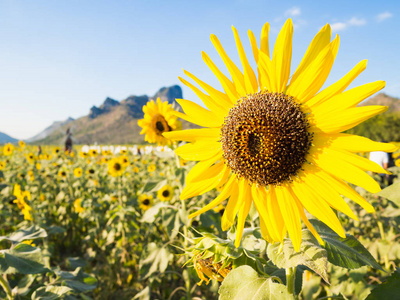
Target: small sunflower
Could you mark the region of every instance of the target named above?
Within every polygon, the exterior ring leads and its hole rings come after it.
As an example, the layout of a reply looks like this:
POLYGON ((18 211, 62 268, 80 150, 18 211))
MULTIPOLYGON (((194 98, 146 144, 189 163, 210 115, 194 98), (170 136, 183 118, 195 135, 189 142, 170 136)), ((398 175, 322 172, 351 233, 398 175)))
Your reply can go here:
POLYGON ((138 121, 138 125, 143 128, 140 134, 145 134, 145 141, 148 141, 150 143, 156 143, 159 145, 171 145, 174 143, 162 135, 163 133, 181 129, 182 128, 181 123, 173 113, 175 111, 172 107, 172 105, 167 102, 161 102, 159 97, 155 103, 153 99, 147 103, 147 105, 143 106, 144 118, 138 121))
POLYGON ((138 167, 134 167, 133 170, 134 173, 139 173, 139 168, 138 167))
POLYGON ((40 163, 36 163, 35 166, 37 170, 41 170, 42 167, 40 163))
POLYGON ((153 203, 153 197, 150 195, 143 194, 138 197, 139 205, 140 208, 145 211, 152 207, 153 203))
POLYGON ((0 161, 0 170, 4 169, 6 167, 6 163, 4 161, 0 161))
POLYGON ((22 148, 23 149, 26 145, 27 144, 23 141, 21 139, 18 143, 21 149, 22 148))
POLYGON ((80 151, 79 154, 80 157, 84 158, 88 157, 89 154, 86 152, 80 151))
POLYGON ((119 158, 112 158, 108 163, 108 170, 110 175, 114 177, 118 177, 123 175, 126 167, 127 166, 123 164, 119 158))
POLYGON ((288 232, 295 250, 299 250, 301 243, 301 219, 321 244, 320 237, 307 218, 306 211, 329 226, 341 237, 345 237, 345 232, 335 212, 340 211, 357 221, 357 217, 340 195, 350 198, 369 212, 374 212, 374 207, 352 189, 347 182, 360 186, 373 193, 378 192, 381 188, 365 171, 388 173, 384 169, 367 159, 355 154, 360 152, 381 151, 392 152, 396 150, 395 145, 375 142, 363 137, 340 133, 388 109, 384 106, 372 106, 356 107, 358 103, 386 86, 384 81, 376 81, 345 91, 348 86, 366 67, 366 60, 362 61, 341 79, 320 91, 328 77, 338 51, 339 43, 338 35, 331 42, 331 28, 328 24, 322 28, 312 41, 295 72, 291 75, 291 64, 293 25, 289 18, 279 33, 272 53, 269 49, 269 23, 264 24, 261 34, 261 44, 259 48, 252 32, 248 32, 251 46, 257 69, 255 73, 248 60, 236 29, 232 27, 243 71, 238 68, 228 56, 216 36, 212 35, 211 40, 232 76, 232 81, 220 71, 207 54, 202 53, 203 59, 221 83, 224 91, 218 91, 188 72, 183 72, 200 86, 206 93, 187 81, 180 78, 182 82, 194 91, 208 109, 187 100, 177 100, 186 114, 175 112, 178 117, 206 128, 163 133, 166 138, 190 142, 176 149, 176 153, 184 159, 198 161, 187 176, 186 185, 181 194, 181 200, 202 194, 221 185, 221 193, 213 201, 188 217, 192 218, 218 205, 229 198, 221 222, 222 229, 227 230, 233 225, 237 216, 236 248, 240 245, 246 218, 253 202, 259 213, 262 236, 270 243, 282 242, 288 232))
POLYGON ((76 213, 80 213, 84 211, 84 209, 81 205, 82 203, 82 199, 78 198, 74 201, 73 206, 74 204, 74 209, 76 213))
POLYGON ((3 152, 4 155, 8 156, 12 154, 14 149, 14 147, 11 143, 7 143, 9 144, 4 145, 3 152))
POLYGON ((154 164, 150 164, 147 168, 148 172, 152 173, 153 172, 156 170, 156 165, 154 164))
POLYGON ((400 167, 400 159, 396 159, 398 160, 395 160, 395 165, 399 167, 400 167))
POLYGON ((82 176, 83 172, 82 168, 78 167, 79 168, 75 168, 73 171, 75 177, 80 178, 82 176))
POLYGON ((172 187, 168 185, 164 185, 157 193, 157 197, 162 201, 170 201, 173 197, 173 193, 174 191, 172 187))
POLYGON ((98 151, 95 149, 90 149, 89 151, 89 155, 92 157, 96 157, 98 155, 98 151))
POLYGON ((61 149, 59 147, 55 147, 53 150, 53 154, 55 155, 59 155, 61 153, 61 149))
POLYGON ((125 155, 123 155, 119 157, 120 162, 126 167, 129 166, 130 162, 129 163, 129 158, 125 155))
POLYGON ((64 170, 62 169, 58 171, 58 176, 64 179, 67 177, 67 172, 64 170))
POLYGON ((95 174, 95 170, 91 168, 87 170, 86 173, 86 174, 90 175, 94 175, 95 174))

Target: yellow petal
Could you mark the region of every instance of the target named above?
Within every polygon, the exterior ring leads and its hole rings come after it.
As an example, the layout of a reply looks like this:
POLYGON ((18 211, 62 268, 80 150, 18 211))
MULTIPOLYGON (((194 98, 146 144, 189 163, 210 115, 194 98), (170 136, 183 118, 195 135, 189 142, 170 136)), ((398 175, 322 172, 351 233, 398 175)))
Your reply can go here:
POLYGON ((200 140, 214 141, 218 141, 220 137, 221 130, 218 128, 206 128, 202 129, 192 129, 175 131, 165 132, 164 131, 163 136, 169 139, 174 140, 187 141, 192 142, 200 140))
POLYGON ((309 158, 312 163, 318 166, 327 172, 346 181, 362 187, 367 190, 373 193, 379 192, 381 189, 378 183, 374 180, 368 175, 360 169, 354 165, 340 159, 335 158, 335 156, 329 155, 314 155, 309 158))
POLYGON ((261 34, 260 50, 264 53, 269 57, 270 57, 269 46, 269 32, 270 26, 268 22, 264 24, 262 29, 261 34))
POLYGON ((237 103, 236 102, 240 97, 241 96, 236 89, 235 85, 220 71, 210 58, 205 52, 202 52, 202 56, 203 60, 214 74, 217 78, 221 84, 225 92, 233 103, 237 103))
POLYGON ((329 147, 345 150, 352 152, 368 152, 375 151, 394 152, 399 148, 393 144, 387 143, 375 142, 365 137, 349 134, 339 133, 337 134, 329 134, 325 135, 321 134, 315 135, 313 139, 313 144, 317 145, 329 145, 329 147))
POLYGON ((226 53, 221 44, 216 36, 212 34, 211 36, 211 40, 213 44, 223 61, 229 72, 232 77, 235 87, 236 85, 236 89, 241 95, 245 95, 246 93, 244 79, 244 77, 242 73, 238 68, 232 61, 226 53))
POLYGON ((243 203, 242 207, 239 211, 238 216, 237 228, 235 240, 235 246, 238 247, 240 246, 241 240, 243 233, 246 218, 250 210, 251 205, 252 201, 251 198, 250 189, 247 189, 243 195, 243 203))
POLYGON ((213 208, 218 205, 231 195, 233 190, 232 186, 235 184, 236 186, 236 176, 231 176, 226 183, 222 189, 220 194, 212 201, 208 204, 196 212, 189 215, 189 219, 197 216, 213 208))
POLYGON ((356 87, 345 92, 337 95, 329 99, 318 105, 315 105, 312 110, 315 115, 320 114, 332 113, 352 107, 354 107, 361 102, 378 91, 385 87, 385 81, 377 81, 371 83, 365 84, 361 86, 356 87))
POLYGON ((283 240, 285 236, 287 231, 284 219, 279 206, 278 203, 279 199, 277 199, 277 197, 274 186, 269 186, 269 190, 267 192, 265 188, 260 188, 261 195, 262 194, 268 194, 268 196, 264 196, 264 197, 267 201, 267 210, 272 221, 271 224, 272 222, 273 229, 279 242, 283 242, 283 240))
POLYGON ((254 93, 258 91, 258 86, 257 79, 254 72, 249 63, 243 47, 238 34, 237 30, 232 25, 232 31, 233 29, 236 44, 241 62, 243 67, 244 73, 244 77, 245 93, 247 94, 254 93))
POLYGON ((307 101, 307 105, 310 107, 323 102, 340 93, 344 91, 350 84, 361 72, 365 70, 367 63, 367 59, 360 62, 351 70, 344 76, 333 84, 329 86, 320 92, 314 97, 307 101))
POLYGON ((185 160, 192 160, 197 161, 210 159, 211 158, 222 152, 221 143, 217 142, 203 141, 197 141, 193 143, 189 143, 179 147, 174 152, 185 160))
POLYGON ((323 27, 313 39, 294 74, 292 75, 291 82, 295 82, 297 78, 313 61, 326 46, 330 43, 331 35, 331 29, 329 23, 323 27))
POLYGON ((292 79, 289 86, 287 90, 287 94, 292 96, 300 102, 305 102, 314 96, 318 92, 325 82, 329 74, 332 67, 338 50, 339 44, 339 40, 338 35, 334 40, 321 51, 318 55, 308 66, 305 70, 301 72, 295 80, 292 79))
POLYGON ((176 111, 174 111, 174 115, 188 121, 204 127, 220 127, 223 122, 217 115, 210 111, 202 107, 197 104, 187 100, 181 99, 175 99, 181 106, 186 115, 176 111))
POLYGON ((223 162, 218 163, 210 168, 210 177, 207 179, 197 181, 188 183, 183 190, 179 198, 183 200, 199 195, 201 195, 224 183, 227 179, 230 173, 230 169, 224 165, 223 162), (217 173, 215 175, 212 173, 217 173))
POLYGON ((368 212, 371 213, 375 212, 375 210, 371 204, 369 203, 352 188, 346 183, 343 180, 329 174, 323 171, 322 171, 316 176, 322 176, 320 177, 324 180, 342 195, 352 200, 358 204, 362 207, 368 212))
POLYGON ((282 186, 278 186, 275 188, 276 194, 278 200, 278 204, 284 220, 295 251, 299 251, 301 243, 301 227, 300 216, 297 207, 294 202, 289 191, 288 191, 287 187, 284 183, 282 186))
POLYGON ((202 161, 197 163, 189 172, 186 177, 186 182, 189 182, 200 179, 204 179, 205 174, 206 174, 208 169, 216 162, 222 158, 222 153, 218 155, 207 160, 202 161))
POLYGON ((351 128, 372 117, 378 114, 382 113, 389 108, 385 106, 379 106, 369 106, 350 108, 331 115, 328 111, 325 115, 320 114, 309 119, 311 126, 311 131, 321 131, 325 133, 336 133, 344 131, 351 128))
POLYGON ((228 113, 229 109, 230 108, 225 108, 223 107, 219 104, 211 97, 210 96, 205 94, 192 84, 180 77, 177 78, 184 84, 190 88, 203 102, 207 108, 208 108, 219 117, 222 118, 228 113))
POLYGON ((235 218, 239 209, 243 203, 242 204, 242 199, 239 198, 239 189, 238 184, 240 184, 240 181, 232 185, 231 190, 231 195, 229 199, 223 215, 221 219, 221 227, 223 231, 225 231, 229 229, 233 224, 235 218))
POLYGON ((340 236, 344 238, 345 237, 345 233, 340 223, 340 222, 335 214, 326 202, 322 200, 317 198, 314 191, 305 181, 300 181, 298 180, 293 182, 291 186, 293 191, 301 203, 308 212, 323 222, 333 230, 340 236))
POLYGON ((251 185, 251 192, 254 204, 259 214, 261 232, 263 237, 267 242, 272 243, 276 241, 278 241, 278 238, 274 239, 271 230, 272 232, 272 227, 271 220, 267 211, 265 203, 266 199, 262 198, 259 192, 259 188, 255 185, 251 185))
POLYGON ((272 92, 284 92, 286 89, 290 74, 290 70, 292 51, 293 24, 291 19, 288 19, 285 23, 277 37, 274 47, 272 61, 275 72, 276 78, 276 86, 274 86, 272 92))

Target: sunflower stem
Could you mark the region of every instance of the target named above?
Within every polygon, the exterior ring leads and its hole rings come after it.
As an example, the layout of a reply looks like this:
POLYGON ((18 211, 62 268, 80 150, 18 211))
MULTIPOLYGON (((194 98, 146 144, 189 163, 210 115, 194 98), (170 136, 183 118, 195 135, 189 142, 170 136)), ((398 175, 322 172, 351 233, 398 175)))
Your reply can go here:
POLYGON ((295 281, 296 267, 291 267, 286 269, 286 287, 289 294, 293 295, 293 299, 297 299, 297 298, 295 294, 295 281))
POLYGON ((6 277, 6 275, 5 273, 2 277, 0 274, 0 284, 3 288, 7 295, 7 298, 11 300, 12 298, 13 300, 12 292, 11 288, 6 277))

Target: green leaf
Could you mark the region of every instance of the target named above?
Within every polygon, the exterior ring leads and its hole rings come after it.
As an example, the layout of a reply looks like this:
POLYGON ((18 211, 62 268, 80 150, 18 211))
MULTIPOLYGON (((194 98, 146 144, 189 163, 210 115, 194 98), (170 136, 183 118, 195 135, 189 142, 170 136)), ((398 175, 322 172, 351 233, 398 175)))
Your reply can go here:
POLYGON ((41 250, 38 248, 33 247, 27 244, 19 244, 13 248, 9 250, 4 250, 4 258, 0 256, 0 273, 2 272, 8 274, 22 273, 23 274, 34 274, 41 273, 49 271, 44 265, 41 250))
POLYGON ((366 299, 367 300, 393 299, 398 299, 398 298, 400 294, 400 269, 398 269, 390 275, 386 280, 386 281, 379 285, 371 291, 371 292, 366 299))
POLYGON ((400 207, 400 182, 397 182, 387 187, 376 194, 377 195, 386 198, 394 203, 399 207, 400 207))
POLYGON ((146 252, 149 253, 145 259, 140 261, 140 265, 139 266, 142 279, 146 279, 152 274, 156 272, 163 273, 168 266, 168 262, 172 260, 173 256, 166 247, 159 247, 154 243, 149 243, 146 248, 146 252))
POLYGON ((26 240, 32 240, 40 238, 44 238, 48 236, 47 235, 46 231, 42 228, 36 225, 33 225, 25 229, 20 229, 13 233, 8 236, 0 236, 0 241, 4 240, 8 240, 12 242, 13 243, 18 243, 22 242, 26 240))
POLYGON ((167 184, 167 179, 160 181, 155 181, 149 180, 145 183, 143 187, 140 191, 139 193, 141 194, 144 193, 149 193, 156 192, 160 189, 165 185, 167 184))
POLYGON ((83 272, 79 266, 75 271, 71 272, 61 271, 56 271, 56 274, 62 278, 63 279, 63 283, 72 289, 79 293, 80 293, 92 290, 96 288, 98 282, 96 278, 91 276, 90 275, 83 272))
POLYGON ((376 261, 374 257, 370 253, 354 236, 347 234, 346 238, 342 238, 338 235, 326 225, 320 221, 315 219, 310 219, 310 221, 325 242, 324 248, 327 250, 328 257, 328 261, 333 264, 344 268, 353 269, 368 265, 376 269, 384 270, 376 261))
POLYGON ((166 204, 162 202, 158 202, 153 206, 148 209, 144 214, 140 220, 140 222, 151 223, 152 223, 156 220, 155 219, 161 208, 166 206, 166 204))
POLYGON ((45 286, 47 287, 42 287, 36 290, 32 295, 31 299, 34 300, 53 300, 58 299, 62 296, 67 294, 71 292, 72 290, 71 288, 64 286, 45 286))
POLYGON ((296 252, 293 247, 291 240, 289 238, 285 238, 283 244, 283 249, 279 252, 280 243, 270 244, 268 245, 267 252, 268 256, 278 268, 285 268, 297 267, 298 265, 302 265, 306 266, 315 272, 323 278, 329 284, 327 273, 327 251, 320 246, 318 242, 309 230, 302 230, 302 243, 299 252, 296 252))
POLYGON ((219 291, 220 296, 218 300, 276 300, 293 299, 293 295, 288 294, 286 287, 283 285, 275 282, 269 277, 260 276, 254 269, 249 266, 241 266, 232 270, 224 280, 221 285, 219 291))

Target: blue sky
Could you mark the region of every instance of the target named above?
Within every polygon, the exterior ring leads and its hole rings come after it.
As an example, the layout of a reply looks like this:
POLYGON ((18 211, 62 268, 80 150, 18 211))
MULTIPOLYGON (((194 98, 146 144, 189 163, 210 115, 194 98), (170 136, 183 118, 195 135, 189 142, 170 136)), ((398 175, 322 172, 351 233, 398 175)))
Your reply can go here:
MULTIPOLYGON (((127 1, 78 0, 34 1, 0 0, 0 131, 20 139, 29 138, 42 130, 54 121, 63 120, 69 117, 77 118, 87 114, 91 106, 101 104, 107 96, 121 101, 130 95, 153 94, 161 87, 180 83, 177 77, 183 76, 182 67, 218 89, 218 82, 201 59, 201 51, 207 52, 217 65, 226 72, 209 38, 211 33, 216 34, 227 52, 235 62, 239 62, 230 25, 237 27, 248 56, 252 59, 247 33, 250 28, 259 40, 262 25, 268 21, 271 25, 270 44, 271 50, 276 37, 285 20, 291 16, 294 24, 292 71, 295 69, 313 36, 327 23, 331 24, 334 34, 339 34, 341 41, 338 55, 327 83, 333 83, 362 59, 368 59, 367 69, 354 81, 354 86, 377 80, 384 80, 388 83, 383 92, 400 98, 400 50, 400 1, 244 1, 127 1)), ((184 99, 198 101, 197 97, 187 88, 182 85, 184 99)))

